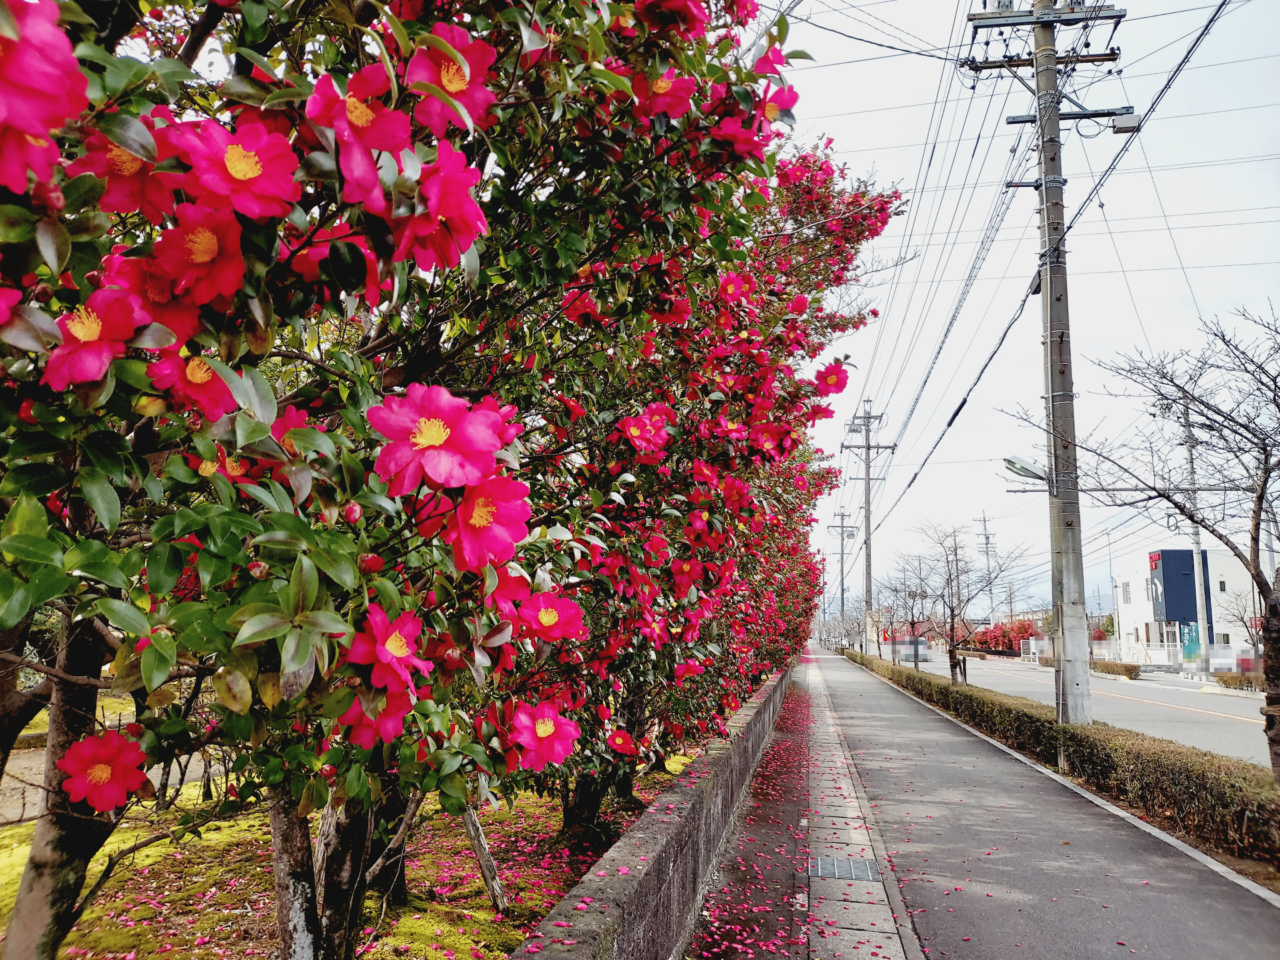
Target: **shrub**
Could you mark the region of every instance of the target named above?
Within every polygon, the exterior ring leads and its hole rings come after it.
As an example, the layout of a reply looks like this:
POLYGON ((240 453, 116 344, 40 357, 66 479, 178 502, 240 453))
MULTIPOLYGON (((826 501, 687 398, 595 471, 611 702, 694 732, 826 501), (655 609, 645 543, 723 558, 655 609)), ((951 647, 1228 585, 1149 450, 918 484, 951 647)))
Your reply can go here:
POLYGON ((1234 855, 1280 864, 1280 793, 1270 771, 1262 767, 1132 731, 1097 723, 1088 726, 1058 724, 1049 705, 976 687, 951 685, 946 679, 901 668, 879 659, 849 652, 848 658, 987 734, 1049 766, 1056 766, 1060 745, 1075 778, 1154 817, 1173 819, 1184 831, 1234 855))
POLYGON ((1091 670, 1099 673, 1125 676, 1132 680, 1138 679, 1140 675, 1140 666, 1136 664, 1123 663, 1101 660, 1091 661, 1091 670))
POLYGON ((1055 660, 1051 657, 1040 656, 1038 659, 1039 665, 1043 667, 1054 668, 1055 666, 1055 660))
POLYGON ((1259 675, 1239 674, 1230 674, 1226 675, 1219 675, 1215 677, 1217 684, 1230 689, 1261 692, 1265 690, 1263 677, 1259 675))
POLYGON ((988 659, 988 655, 983 652, 962 650, 958 652, 960 656, 965 657, 976 658, 980 660, 984 660, 988 659))

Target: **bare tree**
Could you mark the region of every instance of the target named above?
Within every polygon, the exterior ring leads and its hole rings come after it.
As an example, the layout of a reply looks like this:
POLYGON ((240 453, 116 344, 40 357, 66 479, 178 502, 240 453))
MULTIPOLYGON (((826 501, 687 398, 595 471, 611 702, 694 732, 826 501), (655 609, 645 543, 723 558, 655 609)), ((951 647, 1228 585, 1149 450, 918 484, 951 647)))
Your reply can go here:
MULTIPOLYGON (((909 555, 899 554, 895 562, 894 572, 885 586, 892 593, 896 621, 902 625, 913 642, 922 635, 921 626, 932 622, 935 614, 936 597, 929 591, 936 578, 933 558, 921 555, 909 555)), ((918 659, 909 658, 915 660, 915 667, 919 670, 918 659)))
POLYGON ((1000 554, 993 551, 989 564, 985 557, 980 563, 968 547, 970 533, 969 528, 929 523, 918 529, 932 548, 930 552, 932 579, 929 591, 933 596, 947 649, 952 683, 959 684, 961 669, 957 650, 968 634, 967 615, 970 605, 989 590, 996 581, 1006 575, 1020 557, 1020 552, 1000 554))
POLYGON ((1215 601, 1216 621, 1241 627, 1253 650, 1255 664, 1261 659, 1261 620, 1256 591, 1232 591, 1224 597, 1218 596, 1215 601))
POLYGON ((1152 418, 1135 434, 1114 442, 1082 440, 1079 448, 1092 455, 1087 476, 1101 487, 1121 491, 1101 496, 1112 505, 1136 506, 1151 513, 1168 507, 1219 541, 1245 566, 1259 595, 1265 688, 1265 730, 1274 774, 1280 780, 1280 570, 1261 559, 1265 521, 1275 524, 1274 490, 1280 466, 1280 319, 1239 311, 1239 328, 1228 328, 1216 319, 1200 323, 1206 342, 1196 350, 1124 356, 1100 367, 1131 387, 1147 405, 1152 418))

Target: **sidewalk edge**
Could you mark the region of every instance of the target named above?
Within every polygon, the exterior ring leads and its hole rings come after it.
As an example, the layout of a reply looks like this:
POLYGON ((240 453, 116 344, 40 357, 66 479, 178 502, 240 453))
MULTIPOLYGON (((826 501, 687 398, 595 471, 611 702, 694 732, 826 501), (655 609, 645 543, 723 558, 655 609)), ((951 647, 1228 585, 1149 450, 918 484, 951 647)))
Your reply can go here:
POLYGON ((873 677, 1019 761, 1062 785, 1119 818, 1171 846, 1210 869, 1222 877, 1252 893, 1280 910, 1280 895, 1245 877, 1204 853, 1170 835, 1149 823, 1134 816, 1088 790, 1074 783, 997 740, 985 734, 860 665, 847 661, 873 677))
MULTIPOLYGON (((879 825, 875 809, 871 804, 861 781, 861 774, 854 760, 838 719, 835 723, 838 740, 846 762, 852 774, 851 781, 863 812, 864 821, 868 826, 867 834, 877 863, 888 866, 887 849, 879 825)), ((927 960, 920 943, 919 933, 915 926, 914 915, 907 906, 898 883, 896 872, 890 871, 891 876, 882 875, 883 886, 891 905, 891 913, 905 919, 906 931, 902 929, 901 920, 898 925, 898 936, 904 952, 912 960, 927 960)), ((833 706, 825 680, 825 671, 818 665, 828 702, 833 706)), ((847 660, 835 654, 836 659, 847 660)), ((833 720, 837 716, 832 712, 833 720)))

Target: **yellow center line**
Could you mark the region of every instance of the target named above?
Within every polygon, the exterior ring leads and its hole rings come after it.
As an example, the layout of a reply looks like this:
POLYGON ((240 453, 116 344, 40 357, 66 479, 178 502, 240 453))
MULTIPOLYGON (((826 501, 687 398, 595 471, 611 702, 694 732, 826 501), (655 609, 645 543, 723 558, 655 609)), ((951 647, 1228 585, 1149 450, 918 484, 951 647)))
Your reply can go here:
MULTIPOLYGON (((1176 709, 1246 722, 1260 725, 1264 725, 1264 721, 1202 709, 1122 695, 1098 690, 1090 690, 1093 694, 1134 701, 1176 709)), ((1028 681, 1050 684, 1054 682, 1037 678, 1026 677, 987 667, 992 672, 1028 681)))

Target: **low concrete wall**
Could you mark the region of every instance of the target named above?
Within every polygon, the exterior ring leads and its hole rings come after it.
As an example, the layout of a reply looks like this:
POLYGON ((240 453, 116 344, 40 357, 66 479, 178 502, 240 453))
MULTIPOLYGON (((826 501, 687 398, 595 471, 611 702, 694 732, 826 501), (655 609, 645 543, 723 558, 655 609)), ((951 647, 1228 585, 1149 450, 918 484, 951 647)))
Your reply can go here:
POLYGON ((718 855, 777 718, 791 674, 790 665, 768 681, 728 722, 730 738, 711 742, 703 755, 689 765, 677 780, 544 919, 538 929, 512 957, 539 955, 538 960, 668 960, 690 939, 718 855))

